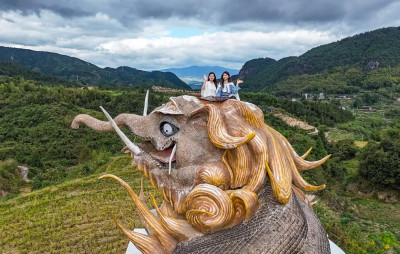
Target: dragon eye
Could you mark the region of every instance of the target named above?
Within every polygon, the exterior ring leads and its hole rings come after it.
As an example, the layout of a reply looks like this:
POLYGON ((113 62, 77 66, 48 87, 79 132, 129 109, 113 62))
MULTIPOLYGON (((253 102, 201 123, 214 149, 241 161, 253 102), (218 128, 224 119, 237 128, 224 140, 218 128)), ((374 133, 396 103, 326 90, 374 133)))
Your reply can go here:
POLYGON ((162 122, 160 126, 160 130, 164 136, 168 137, 173 135, 177 133, 180 130, 176 126, 170 123, 166 122, 162 122))

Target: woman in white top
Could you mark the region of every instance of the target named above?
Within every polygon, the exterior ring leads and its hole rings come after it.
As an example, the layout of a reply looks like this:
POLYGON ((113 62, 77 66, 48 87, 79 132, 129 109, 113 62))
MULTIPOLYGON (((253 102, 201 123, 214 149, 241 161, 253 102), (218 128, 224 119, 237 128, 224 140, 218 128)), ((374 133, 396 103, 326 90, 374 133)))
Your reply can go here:
POLYGON ((203 85, 201 89, 201 97, 204 98, 211 96, 215 97, 216 96, 217 82, 216 77, 214 72, 210 72, 208 75, 208 78, 205 74, 204 77, 204 81, 203 85))
POLYGON ((243 83, 243 81, 239 79, 236 81, 236 85, 233 83, 229 73, 230 72, 224 71, 221 77, 221 81, 222 82, 218 83, 216 94, 217 97, 226 97, 228 98, 232 96, 236 97, 237 100, 241 100, 240 99, 238 92, 241 88, 239 86, 240 83, 243 83))

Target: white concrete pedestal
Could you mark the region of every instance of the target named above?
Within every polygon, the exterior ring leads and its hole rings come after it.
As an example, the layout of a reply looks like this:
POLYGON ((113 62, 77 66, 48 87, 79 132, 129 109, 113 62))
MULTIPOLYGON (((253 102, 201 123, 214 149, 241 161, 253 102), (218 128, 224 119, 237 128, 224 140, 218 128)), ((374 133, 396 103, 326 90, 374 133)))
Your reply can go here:
MULTIPOLYGON (((127 254, 142 254, 142 252, 138 249, 137 249, 135 245, 130 241, 127 248, 126 253, 127 254)), ((139 233, 146 234, 147 236, 147 231, 143 228, 135 228, 134 231, 139 233)))

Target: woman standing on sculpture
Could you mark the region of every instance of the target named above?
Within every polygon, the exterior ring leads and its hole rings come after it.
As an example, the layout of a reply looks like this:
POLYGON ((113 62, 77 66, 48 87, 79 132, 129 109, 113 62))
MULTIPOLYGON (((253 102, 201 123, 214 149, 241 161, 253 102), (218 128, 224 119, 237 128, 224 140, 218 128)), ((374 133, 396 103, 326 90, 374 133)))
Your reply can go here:
POLYGON ((214 72, 211 72, 208 74, 208 78, 205 74, 204 76, 204 80, 203 85, 201 89, 201 97, 204 98, 211 96, 215 96, 216 95, 217 83, 216 76, 214 72))
POLYGON ((243 83, 243 81, 239 79, 236 81, 236 85, 233 83, 229 73, 230 72, 224 71, 221 77, 221 80, 217 87, 216 96, 219 97, 226 97, 235 96, 237 100, 241 100, 238 94, 238 92, 241 88, 240 89, 239 84, 243 83))

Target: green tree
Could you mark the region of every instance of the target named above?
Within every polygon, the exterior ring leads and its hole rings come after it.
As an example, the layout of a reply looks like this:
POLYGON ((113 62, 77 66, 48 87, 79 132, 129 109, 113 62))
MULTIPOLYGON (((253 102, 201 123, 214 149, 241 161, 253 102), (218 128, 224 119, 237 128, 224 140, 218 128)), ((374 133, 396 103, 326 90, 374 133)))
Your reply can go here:
POLYGON ((363 96, 363 100, 366 104, 371 105, 372 105, 379 101, 379 95, 374 93, 364 93, 363 96))
POLYGON ((400 129, 392 130, 394 129, 384 132, 382 141, 378 143, 371 141, 362 151, 360 155, 360 162, 359 171, 360 175, 376 184, 384 185, 396 189, 400 189, 400 141, 399 137, 400 129))
POLYGON ((331 147, 330 153, 333 154, 333 158, 338 158, 339 161, 344 160, 349 160, 354 158, 358 150, 358 147, 353 143, 355 142, 351 139, 344 139, 332 144, 331 147))

